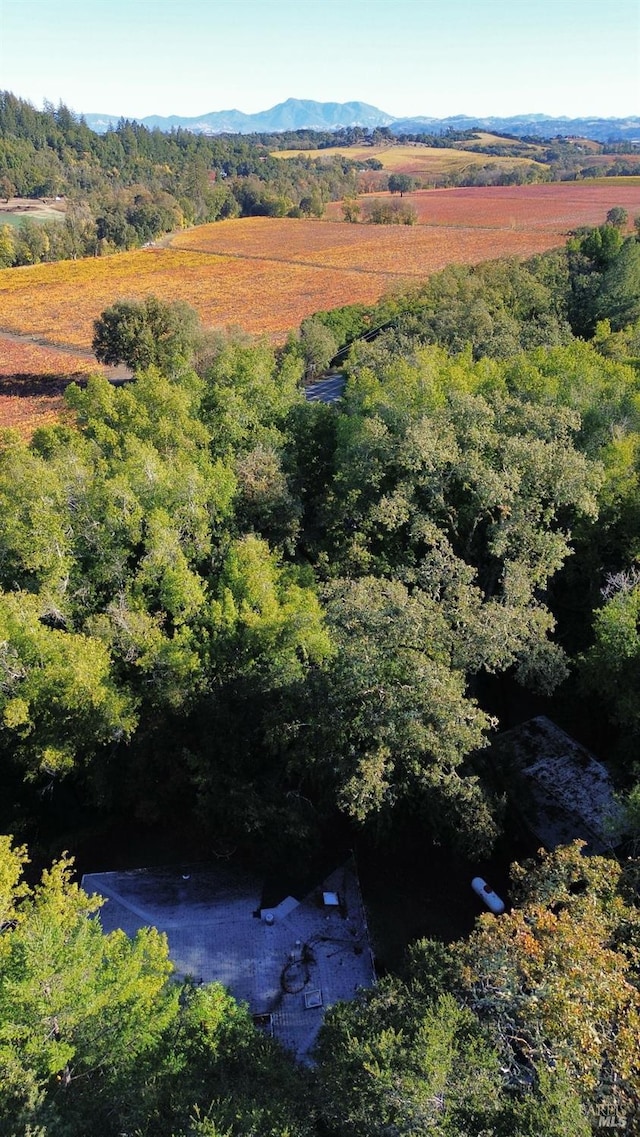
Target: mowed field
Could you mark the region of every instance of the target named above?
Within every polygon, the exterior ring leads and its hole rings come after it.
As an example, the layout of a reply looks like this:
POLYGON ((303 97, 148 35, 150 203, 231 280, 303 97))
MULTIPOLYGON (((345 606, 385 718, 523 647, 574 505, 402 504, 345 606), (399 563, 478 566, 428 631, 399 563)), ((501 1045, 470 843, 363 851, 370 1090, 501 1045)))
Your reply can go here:
MULTIPOLYGON (((290 150, 274 151, 272 156, 283 159, 305 157, 327 163, 336 156, 348 158, 356 162, 377 159, 387 173, 404 173, 426 181, 440 176, 454 173, 458 174, 471 169, 493 163, 506 170, 534 164, 531 159, 518 157, 496 156, 466 151, 456 147, 430 147, 418 142, 396 145, 333 147, 309 151, 290 150)), ((543 168, 539 163, 535 163, 538 169, 543 168)))

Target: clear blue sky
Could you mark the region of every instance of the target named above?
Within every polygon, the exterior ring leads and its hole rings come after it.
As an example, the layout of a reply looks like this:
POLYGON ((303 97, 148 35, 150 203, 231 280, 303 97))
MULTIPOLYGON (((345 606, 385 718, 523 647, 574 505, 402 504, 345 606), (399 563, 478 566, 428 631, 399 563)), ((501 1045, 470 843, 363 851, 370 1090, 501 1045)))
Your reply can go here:
POLYGON ((509 114, 538 112, 550 114, 617 116, 640 114, 640 0, 0 0, 0 86, 41 106, 44 100, 64 102, 74 110, 140 117, 153 113, 189 115, 234 108, 249 112, 266 109, 289 97, 331 101, 363 100, 394 115, 509 114))

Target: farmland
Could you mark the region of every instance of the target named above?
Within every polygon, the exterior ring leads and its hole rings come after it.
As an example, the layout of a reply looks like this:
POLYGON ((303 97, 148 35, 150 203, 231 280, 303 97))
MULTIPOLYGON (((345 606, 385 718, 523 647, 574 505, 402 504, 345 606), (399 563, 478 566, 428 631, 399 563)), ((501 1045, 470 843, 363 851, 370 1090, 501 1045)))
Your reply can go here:
POLYGON ((0 428, 14 428, 23 438, 29 438, 38 427, 50 424, 57 420, 63 407, 63 398, 60 392, 43 391, 30 384, 17 394, 14 388, 5 391, 5 381, 0 378, 0 428))
MULTIPOLYGON (((633 179, 616 180, 607 178, 600 181, 568 182, 509 187, 505 186, 479 187, 418 191, 404 194, 403 201, 415 207, 420 225, 476 227, 486 227, 503 230, 509 228, 533 232, 545 232, 564 239, 569 230, 584 226, 601 224, 610 208, 616 205, 624 207, 632 217, 640 211, 640 182, 633 179)), ((341 204, 333 201, 327 208, 327 217, 339 219, 342 215, 341 204)), ((385 193, 375 196, 384 199, 393 196, 385 193)))
POLYGON ((11 427, 25 437, 30 437, 36 428, 52 422, 58 418, 63 406, 62 394, 70 379, 80 379, 93 372, 115 373, 115 368, 101 368, 89 353, 81 355, 72 351, 53 348, 27 340, 0 333, 0 427, 11 427))
MULTIPOLYGON (((354 300, 374 300, 395 280, 405 279, 400 273, 362 272, 347 268, 341 273, 313 264, 289 263, 286 239, 299 225, 322 226, 323 222, 275 222, 264 218, 226 224, 241 227, 249 244, 266 228, 279 235, 279 243, 274 242, 275 256, 259 259, 247 254, 221 255, 178 249, 144 250, 107 258, 42 265, 0 273, 0 291, 3 326, 12 331, 37 334, 55 343, 86 347, 91 343, 93 319, 116 298, 140 298, 153 292, 169 300, 185 300, 193 305, 207 326, 237 325, 252 333, 267 333, 282 337, 306 315, 321 308, 354 300)), ((198 240, 205 241, 209 230, 224 231, 225 224, 198 229, 198 240)))
POLYGON ((43 379, 48 378, 53 381, 57 378, 74 374, 83 374, 100 369, 93 358, 88 356, 51 348, 47 346, 5 335, 0 334, 0 380, 21 375, 36 376, 43 379))
POLYGON ((527 158, 489 156, 485 153, 469 151, 454 147, 432 147, 419 143, 410 143, 397 145, 384 144, 377 146, 331 147, 315 151, 286 150, 273 152, 273 156, 282 159, 306 157, 328 163, 334 157, 344 157, 352 160, 365 162, 372 159, 379 161, 386 173, 404 173, 423 180, 454 174, 459 174, 477 167, 485 166, 490 161, 505 170, 512 170, 517 167, 535 166, 539 171, 546 167, 527 158))
MULTIPOLYGON (((93 319, 116 298, 140 298, 153 292, 169 300, 184 300, 195 306, 205 326, 239 326, 251 333, 282 338, 312 312, 352 302, 372 302, 386 291, 431 274, 451 263, 474 263, 502 256, 526 257, 562 243, 571 227, 602 222, 610 206, 623 205, 631 215, 640 211, 640 185, 562 183, 547 185, 423 191, 404 197, 416 207, 421 224, 414 226, 348 225, 341 221, 247 218, 200 226, 174 235, 166 248, 144 249, 108 257, 44 264, 0 272, 0 299, 3 329, 86 350, 91 343, 93 319)), ((338 202, 332 212, 341 216, 338 202)))

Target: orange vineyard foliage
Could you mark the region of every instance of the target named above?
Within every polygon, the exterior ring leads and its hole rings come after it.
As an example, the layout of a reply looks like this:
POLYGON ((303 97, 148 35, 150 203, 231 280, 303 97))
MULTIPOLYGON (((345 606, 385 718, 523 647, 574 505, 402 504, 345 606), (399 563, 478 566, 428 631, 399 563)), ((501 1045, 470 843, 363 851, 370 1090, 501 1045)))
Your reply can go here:
POLYGON ((0 381, 0 429, 12 428, 16 430, 25 438, 30 438, 36 428, 53 423, 58 419, 64 404, 61 395, 41 395, 33 394, 9 395, 4 393, 0 381))
POLYGON ((34 343, 13 340, 0 334, 0 378, 22 375, 55 377, 94 372, 101 369, 94 359, 34 343))
POLYGON ((527 256, 558 244, 555 235, 504 230, 501 234, 456 228, 437 233, 426 227, 360 227, 314 221, 253 218, 200 227, 175 239, 173 248, 136 251, 106 258, 62 262, 0 271, 0 306, 4 329, 43 337, 53 342, 87 348, 91 342, 93 321, 102 310, 118 298, 137 299, 154 293, 168 300, 184 300, 196 308, 204 325, 222 327, 237 325, 249 332, 282 338, 312 312, 350 303, 376 301, 386 290, 425 277, 450 263, 473 263, 501 256, 527 256))
POLYGON ((0 334, 0 429, 14 428, 24 437, 29 438, 37 427, 56 421, 63 406, 62 391, 70 380, 88 373, 102 370, 95 360, 33 343, 16 341, 0 334))
POLYGON ((568 230, 584 224, 603 222, 607 209, 620 204, 632 214, 640 211, 640 184, 561 183, 550 185, 424 191, 404 196, 418 211, 422 224, 411 226, 352 225, 340 221, 250 218, 202 226, 175 235, 166 247, 145 249, 104 258, 69 261, 0 271, 0 320, 3 330, 42 337, 51 342, 87 349, 91 344, 93 320, 116 299, 138 299, 153 293, 167 300, 185 300, 193 306, 206 326, 239 326, 249 332, 281 339, 311 313, 344 304, 374 302, 384 293, 427 276, 451 263, 474 263, 504 256, 525 257, 564 243, 568 230))
MULTIPOLYGON (((569 230, 603 223, 608 209, 618 205, 624 207, 632 217, 640 211, 640 183, 621 184, 612 179, 599 182, 568 182, 522 186, 477 187, 420 191, 403 194, 403 204, 410 204, 416 210, 420 225, 486 227, 499 230, 513 229, 554 234, 563 241, 569 230)), ((334 202, 328 205, 326 213, 329 218, 342 218, 342 203, 334 202)), ((375 194, 375 196, 399 201, 399 195, 375 194)))
POLYGON ((452 262, 472 263, 501 256, 524 256, 551 247, 557 241, 544 234, 505 231, 497 241, 495 233, 463 228, 451 228, 446 232, 435 232, 425 226, 373 226, 300 220, 256 218, 250 221, 250 229, 244 220, 194 229, 175 238, 172 246, 210 254, 218 253, 296 266, 388 277, 387 288, 394 282, 425 277, 452 262))

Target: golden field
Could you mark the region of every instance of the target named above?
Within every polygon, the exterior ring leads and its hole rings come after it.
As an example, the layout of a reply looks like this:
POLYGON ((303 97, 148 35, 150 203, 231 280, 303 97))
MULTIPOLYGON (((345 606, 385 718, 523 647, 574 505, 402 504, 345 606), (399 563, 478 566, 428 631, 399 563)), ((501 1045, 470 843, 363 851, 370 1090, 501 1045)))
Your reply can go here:
POLYGON ((418 142, 396 145, 385 144, 374 146, 333 147, 317 150, 290 150, 274 151, 272 156, 278 158, 306 157, 328 162, 334 157, 339 156, 362 162, 372 159, 380 161, 386 173, 402 173, 427 180, 451 173, 458 174, 490 162, 509 170, 519 166, 531 166, 532 159, 506 156, 500 157, 462 150, 454 145, 450 147, 430 147, 418 142))

